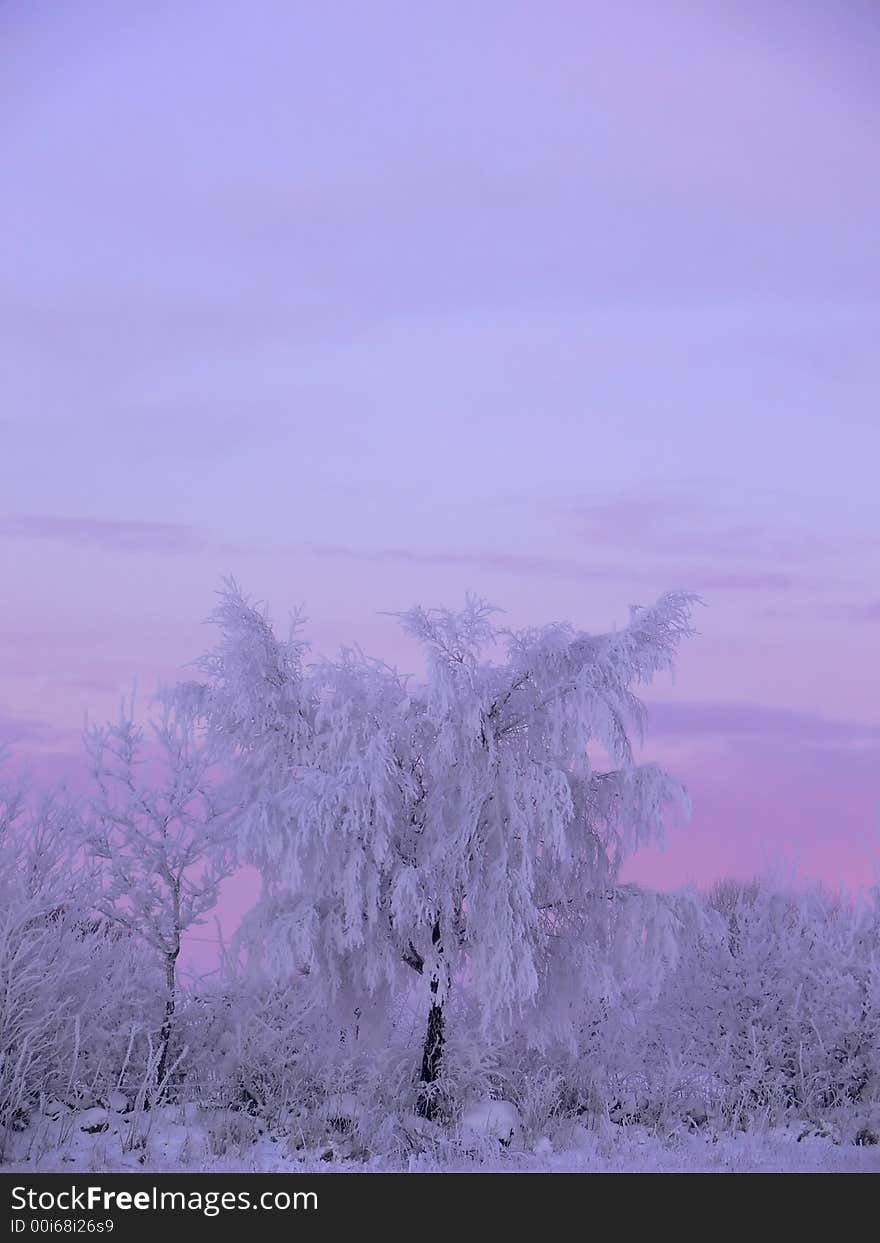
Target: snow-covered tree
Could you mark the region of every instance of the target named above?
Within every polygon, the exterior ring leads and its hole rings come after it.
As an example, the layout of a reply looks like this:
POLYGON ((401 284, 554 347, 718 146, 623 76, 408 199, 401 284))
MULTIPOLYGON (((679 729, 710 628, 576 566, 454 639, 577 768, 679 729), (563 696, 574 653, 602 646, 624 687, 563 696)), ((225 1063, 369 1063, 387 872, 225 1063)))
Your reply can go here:
POLYGON ((230 582, 212 616, 223 632, 219 646, 200 662, 207 681, 184 690, 234 775, 244 853, 263 873, 262 925, 276 963, 349 1013, 373 1000, 387 1002, 412 971, 421 979, 428 1016, 421 1075, 420 1110, 432 1116, 444 1042, 445 1007, 453 981, 460 981, 477 1000, 483 1031, 496 1037, 522 1021, 537 1038, 564 1034, 572 1020, 572 993, 590 972, 607 926, 610 894, 626 854, 661 831, 666 806, 682 799, 684 791, 654 764, 636 764, 630 735, 643 728, 644 710, 631 687, 671 667, 680 641, 688 633, 692 595, 671 592, 649 608, 634 607, 624 629, 594 636, 560 623, 518 632, 497 630, 488 604, 469 598, 463 611, 413 609, 399 616, 405 631, 423 646, 427 681, 413 688, 396 670, 354 651, 307 665, 296 618, 288 640, 277 640, 267 617, 230 582))
POLYGON ((83 991, 87 966, 76 944, 88 902, 90 876, 76 850, 82 840, 77 812, 60 798, 49 796, 30 806, 20 786, 0 793, 0 1159, 9 1130, 25 1124, 37 1094, 52 1083, 53 1075, 64 1056, 79 996, 83 991))
POLYGON ((184 703, 162 698, 160 715, 153 724, 151 746, 147 746, 143 729, 133 720, 133 707, 123 707, 117 722, 87 730, 85 739, 96 787, 89 834, 91 853, 101 863, 102 888, 95 904, 102 915, 142 939, 159 955, 165 975, 164 1011, 156 1068, 157 1085, 164 1084, 173 1034, 177 996, 177 963, 184 933, 203 920, 216 904, 220 882, 234 870, 230 844, 230 809, 222 804, 211 772, 213 759, 184 703))

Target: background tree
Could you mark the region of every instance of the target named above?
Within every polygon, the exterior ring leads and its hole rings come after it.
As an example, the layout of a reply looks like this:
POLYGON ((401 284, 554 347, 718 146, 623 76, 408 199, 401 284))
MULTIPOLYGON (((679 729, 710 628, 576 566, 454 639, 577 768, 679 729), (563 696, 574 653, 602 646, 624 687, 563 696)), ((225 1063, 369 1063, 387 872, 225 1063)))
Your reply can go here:
POLYGON ((211 755, 203 740, 197 739, 194 717, 182 701, 163 700, 159 717, 152 725, 152 746, 146 747, 144 732, 133 720, 133 706, 122 708, 118 722, 87 730, 86 743, 97 791, 93 800, 89 839, 92 854, 100 863, 102 886, 95 905, 104 916, 143 939, 160 957, 166 981, 155 1078, 160 1091, 165 1080, 174 1027, 177 993, 177 965, 183 934, 199 923, 216 904, 219 884, 233 869, 229 830, 229 811, 219 801, 216 783, 211 780, 211 755))
POLYGON ((20 785, 0 791, 0 1160, 10 1132, 26 1124, 39 1091, 60 1090, 58 1067, 63 1064, 88 978, 89 958, 81 952, 82 932, 89 913, 93 876, 81 857, 81 822, 75 809, 60 797, 48 795, 30 804, 20 785))
POLYGON ((397 671, 356 651, 306 666, 296 618, 287 641, 276 640, 266 615, 229 582, 212 617, 223 633, 218 647, 200 662, 208 681, 194 691, 202 719, 234 775, 245 856, 263 872, 262 924, 275 965, 312 983, 345 1014, 399 990, 407 968, 422 978, 428 1015, 421 1070, 420 1111, 434 1115, 443 1051, 445 1006, 454 980, 464 980, 478 1002, 483 1031, 496 1037, 523 1019, 537 1040, 567 1033, 572 989, 589 971, 609 918, 607 895, 628 852, 661 830, 666 806, 685 795, 655 764, 635 764, 630 735, 641 731, 645 710, 630 688, 669 668, 688 623, 692 595, 668 593, 653 608, 633 608, 626 628, 596 637, 559 624, 517 632, 495 630, 490 606, 471 598, 461 612, 416 608, 399 616, 405 630, 421 643, 427 662, 427 681, 414 689, 397 671), (486 651, 501 645, 502 659, 488 660, 486 651))

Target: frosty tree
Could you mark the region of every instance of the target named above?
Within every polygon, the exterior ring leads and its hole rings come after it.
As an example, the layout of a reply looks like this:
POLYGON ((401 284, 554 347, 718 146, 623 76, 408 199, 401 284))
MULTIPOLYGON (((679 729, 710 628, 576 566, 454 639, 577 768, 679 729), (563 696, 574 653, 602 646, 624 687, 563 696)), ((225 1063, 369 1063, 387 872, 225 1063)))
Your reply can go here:
POLYGON ((56 796, 48 795, 32 806, 21 788, 0 789, 0 1165, 13 1127, 28 1117, 35 1096, 46 1087, 69 1045, 68 1036, 87 985, 90 962, 82 952, 83 928, 88 914, 92 875, 81 855, 81 825, 75 809, 56 796))
POLYGON ((102 886, 96 905, 103 915, 142 939, 159 955, 165 973, 165 993, 156 1062, 156 1082, 160 1090, 166 1077, 176 1009, 178 959, 184 932, 199 923, 216 904, 220 881, 232 871, 229 843, 229 814, 219 803, 216 783, 211 781, 211 758, 205 742, 197 738, 194 719, 184 703, 165 698, 159 719, 152 726, 152 747, 148 748, 141 728, 133 720, 132 709, 123 708, 117 723, 88 729, 85 740, 97 789, 88 839, 93 856, 101 862, 102 886), (151 760, 155 778, 143 775, 151 760))
POLYGON ((429 1118, 435 1114, 444 1040, 445 1008, 454 982, 474 997, 487 1036, 523 1023, 537 1039, 565 1035, 573 1019, 572 996, 594 964, 607 919, 609 896, 626 853, 660 832, 666 806, 685 793, 656 766, 635 764, 630 736, 643 728, 644 710, 631 688, 672 667, 680 639, 688 634, 692 595, 668 593, 651 608, 633 607, 627 627, 598 637, 558 624, 516 632, 497 630, 488 604, 470 598, 462 611, 412 609, 398 617, 425 652, 428 680, 414 688, 397 671, 356 651, 344 651, 338 660, 307 663, 296 617, 287 640, 277 639, 265 614, 229 582, 212 617, 223 633, 218 647, 200 662, 206 681, 194 690, 204 724, 234 773, 245 857, 263 871, 264 893, 259 915, 270 955, 282 970, 307 981, 342 1014, 390 1000, 411 972, 421 977, 427 1015, 418 1108, 429 1118), (501 660, 487 658, 490 647, 503 651, 501 660))

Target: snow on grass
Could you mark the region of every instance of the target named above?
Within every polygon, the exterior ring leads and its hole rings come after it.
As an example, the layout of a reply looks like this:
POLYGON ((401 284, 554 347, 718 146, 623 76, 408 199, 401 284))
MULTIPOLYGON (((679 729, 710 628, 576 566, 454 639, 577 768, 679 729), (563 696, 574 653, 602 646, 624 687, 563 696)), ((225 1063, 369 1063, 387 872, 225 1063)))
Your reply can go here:
POLYGON ((407 1135, 402 1131, 399 1154, 372 1157, 343 1136, 318 1146, 304 1146, 295 1134, 272 1134, 247 1115, 227 1110, 206 1111, 190 1105, 163 1107, 145 1114, 122 1116, 105 1110, 44 1121, 15 1137, 5 1169, 10 1172, 246 1172, 311 1173, 350 1172, 668 1172, 880 1172, 880 1147, 839 1143, 804 1124, 736 1134, 719 1133, 713 1130, 658 1135, 640 1126, 601 1125, 593 1129, 574 1123, 551 1140, 546 1135, 527 1145, 516 1137, 507 1148, 490 1135, 475 1147, 472 1133, 457 1140, 438 1130, 434 1138, 421 1134, 422 1151, 408 1151, 407 1135))

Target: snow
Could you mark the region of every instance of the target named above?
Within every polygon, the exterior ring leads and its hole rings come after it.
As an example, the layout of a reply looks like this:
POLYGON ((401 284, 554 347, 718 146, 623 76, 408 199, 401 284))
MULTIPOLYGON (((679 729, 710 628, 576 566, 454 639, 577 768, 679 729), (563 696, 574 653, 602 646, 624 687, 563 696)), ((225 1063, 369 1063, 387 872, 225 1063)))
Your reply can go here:
POLYGON ((461 1132, 465 1142, 472 1139, 484 1140, 488 1138, 496 1140, 505 1145, 509 1145, 520 1133, 521 1127, 519 1113, 515 1105, 509 1101, 489 1099, 475 1103, 464 1111, 461 1122, 461 1132))
MULTIPOLYGON (((496 1142, 468 1151, 467 1143, 448 1145, 445 1152, 427 1151, 396 1159, 387 1156, 352 1159, 343 1142, 297 1149, 291 1136, 267 1130, 257 1135, 245 1116, 168 1105, 150 1112, 152 1116, 108 1118, 108 1130, 90 1133, 82 1124, 97 1117, 99 1110, 82 1111, 75 1126, 47 1120, 16 1137, 6 1172, 165 1172, 185 1170, 212 1172, 482 1172, 880 1172, 880 1147, 836 1143, 833 1136, 804 1123, 732 1135, 712 1131, 658 1135, 645 1128, 607 1125, 590 1128, 577 1124, 561 1129, 553 1141, 545 1135, 529 1146, 515 1137, 508 1148, 496 1142)), ((483 1120, 488 1126, 512 1126, 517 1114, 509 1103, 498 1101, 475 1105, 473 1121, 483 1120)))
POLYGON ((82 1111, 77 1115, 75 1124, 80 1131, 88 1133, 100 1133, 108 1130, 110 1126, 110 1115, 107 1110, 100 1107, 93 1107, 82 1111))

